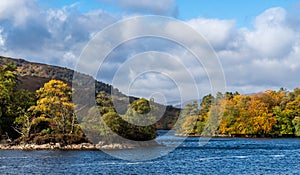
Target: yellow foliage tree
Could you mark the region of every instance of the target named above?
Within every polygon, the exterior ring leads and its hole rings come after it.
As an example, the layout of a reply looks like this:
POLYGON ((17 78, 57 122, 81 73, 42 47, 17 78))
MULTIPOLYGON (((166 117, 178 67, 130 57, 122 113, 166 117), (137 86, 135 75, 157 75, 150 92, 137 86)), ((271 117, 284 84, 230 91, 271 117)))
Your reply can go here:
POLYGON ((185 120, 182 127, 183 127, 184 133, 190 135, 191 135, 195 134, 196 124, 196 122, 198 118, 198 116, 187 116, 185 119, 185 120))
POLYGON ((33 106, 29 109, 34 112, 38 117, 49 118, 52 120, 59 132, 64 133, 62 134, 69 133, 73 133, 74 129, 75 121, 74 109, 74 105, 71 101, 71 97, 72 89, 68 85, 63 82, 59 80, 51 80, 43 85, 45 86, 36 91, 37 96, 38 98, 36 106, 33 106))
POLYGON ((253 95, 249 101, 247 103, 247 110, 245 111, 247 118, 248 116, 247 125, 247 133, 245 134, 268 134, 272 131, 273 127, 276 123, 276 119, 273 115, 272 111, 269 110, 269 104, 261 101, 259 96, 255 95, 253 95))

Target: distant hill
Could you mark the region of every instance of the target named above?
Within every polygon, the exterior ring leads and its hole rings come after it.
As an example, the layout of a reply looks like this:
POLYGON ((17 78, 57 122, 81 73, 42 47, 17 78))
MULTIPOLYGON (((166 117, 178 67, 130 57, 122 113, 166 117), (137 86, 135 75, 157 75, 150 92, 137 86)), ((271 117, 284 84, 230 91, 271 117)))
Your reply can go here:
MULTIPOLYGON (((47 82, 52 79, 61 80, 71 86, 73 78, 74 70, 69 69, 45 64, 30 62, 23 59, 7 58, 9 57, 0 56, 0 65, 6 65, 12 61, 17 67, 17 71, 18 77, 17 75, 18 87, 20 89, 25 89, 29 91, 33 92, 42 87, 47 82)), ((180 111, 179 107, 178 109, 171 106, 166 106, 166 111, 164 115, 157 123, 157 129, 171 129, 173 125, 176 120, 176 117, 180 111)), ((110 95, 113 87, 111 85, 101 82, 95 80, 95 88, 96 92, 94 93, 104 92, 110 95)), ((128 97, 120 92, 117 95, 121 97, 128 97)), ((139 98, 133 97, 129 97, 131 102, 135 100, 139 98)), ((80 75, 88 77, 86 79, 91 79, 92 77, 88 75, 82 74, 80 75)), ((114 94, 119 91, 114 90, 114 94)), ((126 109, 126 107, 123 108, 126 109)))
MULTIPOLYGON (((9 63, 9 62, 13 62, 17 66, 18 78, 19 83, 17 87, 31 91, 34 91, 38 89, 43 86, 43 84, 47 82, 52 79, 54 79, 61 80, 70 85, 72 84, 72 82, 74 71, 70 69, 61 67, 44 64, 31 62, 21 59, 8 58, 6 57, 0 56, 0 63, 1 65, 5 65, 9 63)), ((99 91, 103 91, 110 94, 112 86, 98 81, 96 81, 96 90, 99 91)), ((87 78, 91 78, 91 76, 86 75, 82 74, 83 76, 87 76, 87 78)))

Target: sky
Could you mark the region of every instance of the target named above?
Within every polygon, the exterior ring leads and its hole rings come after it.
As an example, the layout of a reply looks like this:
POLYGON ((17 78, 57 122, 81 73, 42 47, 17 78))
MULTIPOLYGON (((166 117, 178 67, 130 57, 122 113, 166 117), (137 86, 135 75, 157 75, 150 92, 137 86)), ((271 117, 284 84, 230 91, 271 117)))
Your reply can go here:
MULTIPOLYGON (((296 0, 247 0, 243 1, 229 0, 224 1, 216 0, 163 0, 157 1, 145 0, 23 0, 0 0, 0 55, 66 67, 74 69, 84 48, 95 35, 107 27, 121 20, 140 15, 157 15, 170 17, 183 22, 202 35, 208 42, 214 50, 220 61, 226 82, 226 91, 237 91, 243 94, 253 93, 263 91, 268 89, 277 90, 282 87, 291 90, 300 85, 300 3, 296 0)), ((172 104, 181 100, 178 86, 191 87, 190 82, 186 82, 186 78, 183 69, 188 70, 193 78, 198 89, 200 96, 210 93, 210 80, 205 73, 203 65, 193 64, 192 55, 183 48, 171 42, 156 38, 145 38, 126 42, 114 50, 106 59, 104 63, 100 68, 96 78, 106 83, 114 84, 114 79, 117 73, 121 81, 115 85, 126 94, 148 98, 153 96, 160 102, 172 104), (150 72, 137 75, 134 69, 121 69, 133 56, 137 61, 130 61, 137 67, 158 66, 163 71, 170 72, 174 70, 172 74, 168 75, 157 72, 150 72), (156 52, 163 52, 174 56, 174 63, 170 63, 170 57, 154 59, 153 55, 160 57, 156 52), (139 60, 148 60, 147 64, 139 60), (143 54, 151 51, 156 51, 149 54, 143 54), (119 73, 125 70, 129 73, 119 73), (128 81, 133 83, 128 86, 128 81), (180 67, 182 63, 184 68, 180 67)), ((187 99, 192 99, 196 96, 192 92, 187 95, 187 99)), ((189 38, 188 33, 180 32, 180 34, 189 38)), ((132 27, 126 30, 134 31, 139 29, 132 27)))

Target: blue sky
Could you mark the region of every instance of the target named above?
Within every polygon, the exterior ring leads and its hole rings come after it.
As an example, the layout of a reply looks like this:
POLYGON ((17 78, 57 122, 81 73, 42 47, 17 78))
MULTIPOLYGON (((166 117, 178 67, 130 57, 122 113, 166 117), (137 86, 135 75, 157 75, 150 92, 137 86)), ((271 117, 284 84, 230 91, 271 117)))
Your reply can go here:
POLYGON ((183 20, 186 20, 199 17, 211 18, 224 19, 233 19, 237 21, 237 25, 241 27, 245 26, 246 27, 250 27, 254 20, 256 16, 264 11, 269 8, 273 7, 294 8, 295 4, 299 3, 299 1, 295 0, 247 0, 238 1, 236 0, 209 0, 211 1, 203 0, 189 0, 188 3, 184 0, 177 0, 178 5, 180 13, 179 18, 183 20))
MULTIPOLYGON (((176 4, 178 8, 178 14, 177 18, 181 20, 187 20, 200 17, 208 18, 227 19, 231 19, 236 20, 238 27, 251 27, 252 24, 256 16, 264 11, 269 8, 274 7, 283 7, 283 8, 295 11, 299 10, 300 6, 300 2, 297 0, 246 0, 242 1, 232 0, 209 0, 211 1, 203 0, 176 0, 176 4)), ((76 4, 79 11, 86 12, 93 10, 100 9, 111 12, 111 13, 120 14, 124 13, 124 10, 114 3, 100 2, 96 0, 38 0, 42 3, 49 8, 61 8, 72 4, 76 4)))
MULTIPOLYGON (((205 37, 218 56, 226 79, 227 91, 238 91, 242 93, 251 93, 271 89, 278 90, 281 86, 290 90, 300 85, 300 2, 296 0, 246 0, 242 1, 230 0, 163 0, 156 1, 149 0, 0 0, 0 55, 66 67, 75 68, 81 52, 95 35, 95 34, 118 21, 134 16, 154 14, 179 19, 205 37)), ((137 54, 151 51, 166 52, 179 58, 196 77, 197 86, 200 87, 202 96, 209 93, 209 83, 203 73, 203 67, 195 65, 188 61, 191 57, 181 48, 165 41, 153 39, 143 41, 139 40, 126 43, 112 52, 103 66, 101 74, 95 78, 110 84, 116 72, 122 64, 137 54)), ((139 77, 135 77, 136 83, 130 94, 147 98, 155 92, 165 96, 167 102, 179 100, 178 91, 172 91, 174 83, 160 75, 150 74, 139 77)), ((171 64, 165 62, 158 65, 166 68, 166 73, 174 69, 178 79, 184 84, 185 78, 180 74, 181 70, 177 64, 171 64)), ((189 34, 178 29, 178 36, 194 39, 189 34)), ((126 33, 126 30, 133 31, 141 30, 135 27, 129 28, 119 31, 126 33)), ((129 74, 124 74, 124 79, 129 78, 129 74)), ((134 70, 131 70, 131 77, 134 70)), ((190 94, 191 99, 194 94, 190 94)))

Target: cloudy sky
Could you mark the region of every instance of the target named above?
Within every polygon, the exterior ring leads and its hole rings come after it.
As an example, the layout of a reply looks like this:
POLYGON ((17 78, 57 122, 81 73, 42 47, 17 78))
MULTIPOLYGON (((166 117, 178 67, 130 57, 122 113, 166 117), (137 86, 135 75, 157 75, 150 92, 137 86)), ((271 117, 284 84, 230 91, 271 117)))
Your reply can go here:
MULTIPOLYGON (((241 93, 251 93, 271 89, 278 90, 281 86, 290 90, 296 87, 300 87, 300 3, 296 0, 252 0, 242 1, 228 0, 224 1, 214 0, 209 1, 199 0, 163 0, 157 1, 147 0, 21 0, 0 0, 0 55, 25 59, 31 61, 57 65, 71 68, 75 68, 82 51, 93 37, 102 30, 118 21, 141 15, 157 15, 170 17, 182 21, 207 39, 219 58, 226 81, 226 90, 231 91, 237 91, 241 93)), ((186 94, 187 98, 193 98, 194 92, 189 89, 192 81, 186 81, 192 77, 193 83, 198 89, 198 93, 202 96, 210 92, 210 81, 204 66, 193 62, 193 55, 184 48, 175 43, 159 38, 140 38, 125 42, 110 53, 100 67, 97 79, 115 85, 122 91, 127 94, 146 97, 155 97, 161 102, 171 103, 180 101, 180 86, 184 87, 191 94, 186 94), (160 67, 156 71, 147 71, 147 68, 160 67)), ((176 33, 188 38, 189 33, 183 32, 179 29, 176 33)), ((135 31, 134 25, 124 30, 135 31)))

